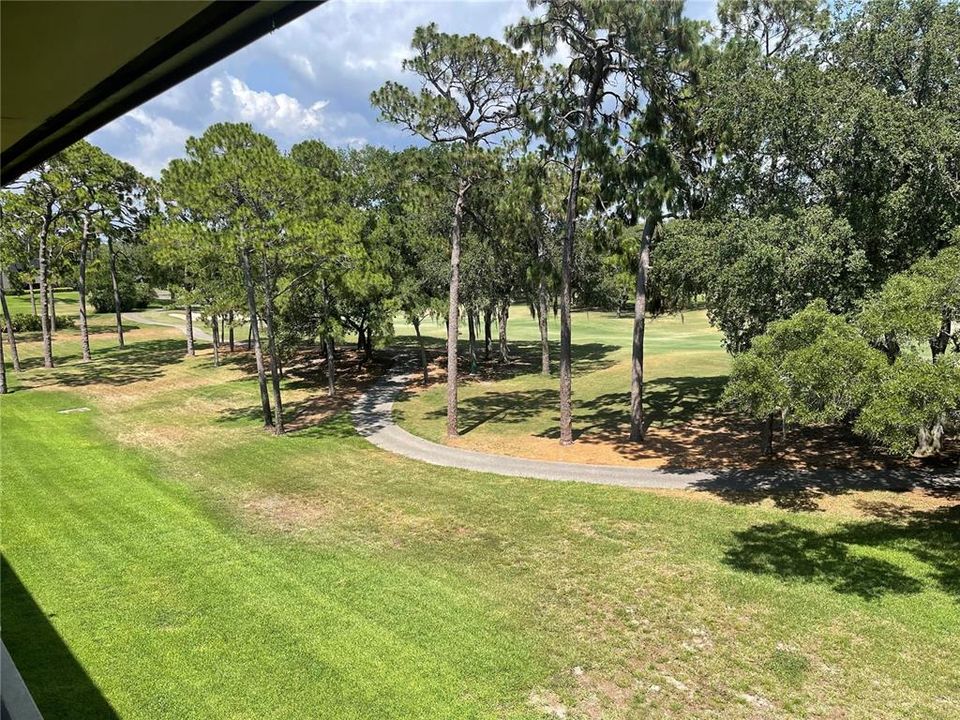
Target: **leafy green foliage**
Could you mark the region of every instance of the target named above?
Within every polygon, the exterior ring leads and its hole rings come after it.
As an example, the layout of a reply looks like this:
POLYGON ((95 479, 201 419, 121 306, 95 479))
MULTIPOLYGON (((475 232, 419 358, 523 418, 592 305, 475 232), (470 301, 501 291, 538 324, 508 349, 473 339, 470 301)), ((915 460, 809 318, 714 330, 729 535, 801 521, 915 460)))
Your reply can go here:
MULTIPOLYGON (((463 308, 475 319, 519 301, 542 319, 551 307, 560 314, 561 440, 572 441, 572 306, 637 309, 633 374, 641 397, 645 316, 702 304, 740 362, 730 397, 754 417, 779 412, 804 423, 844 422, 888 391, 902 400, 901 383, 880 380, 858 333, 895 368, 929 352, 936 363, 960 349, 960 65, 960 4, 933 0, 870 0, 826 5, 815 0, 723 0, 717 8, 718 31, 710 43, 706 26, 685 16, 680 0, 649 3, 596 0, 533 0, 530 15, 504 31, 504 40, 446 33, 433 24, 416 29, 404 68, 415 78, 412 86, 390 81, 370 95, 383 118, 428 141, 430 148, 338 150, 312 139, 283 152, 272 139, 243 124, 218 123, 187 143, 185 157, 169 163, 160 186, 85 141, 60 153, 0 197, 0 263, 15 287, 38 277, 51 286, 80 280, 90 257, 89 299, 102 311, 114 305, 103 245, 118 268, 121 311, 144 303, 156 283, 205 317, 236 316, 235 326, 258 314, 264 321, 275 371, 303 345, 355 335, 367 353, 390 339, 398 312, 414 323, 445 313, 453 330, 463 308), (808 329, 802 347, 785 330, 808 329), (837 383, 845 372, 857 380, 847 388, 837 383)), ((457 345, 448 337, 449 387, 456 388, 457 345)), ((903 370, 921 386, 940 387, 932 374, 903 370)), ((544 366, 549 373, 548 326, 541 322, 544 366)))
POLYGON ((862 406, 877 383, 883 362, 882 356, 870 347, 854 328, 842 318, 829 312, 823 300, 813 303, 787 320, 772 323, 765 334, 756 339, 751 349, 734 359, 730 382, 725 392, 728 403, 759 420, 777 412, 803 424, 825 424, 842 420, 862 406))
POLYGON ((943 247, 951 230, 960 223, 960 181, 954 171, 960 158, 960 68, 955 61, 960 53, 960 6, 956 2, 875 0, 836 8, 828 28, 810 3, 736 1, 726 4, 719 14, 729 40, 713 64, 705 69, 704 128, 715 144, 717 162, 702 179, 708 201, 703 213, 715 216, 790 214, 819 203, 849 224, 864 252, 875 283, 943 247), (753 37, 758 33, 773 37, 769 42, 753 37), (778 38, 791 41, 781 47, 778 38))
POLYGON ((724 334, 727 348, 735 353, 748 349, 754 338, 763 333, 769 323, 790 317, 815 299, 822 299, 834 312, 847 312, 855 307, 869 281, 868 265, 859 238, 844 220, 837 218, 825 207, 814 207, 793 218, 777 216, 767 218, 732 218, 726 221, 678 221, 665 224, 662 241, 656 247, 657 261, 653 269, 653 281, 662 292, 681 304, 699 296, 705 298, 710 319, 724 334))
MULTIPOLYGON (((120 310, 124 312, 145 307, 152 301, 153 295, 150 284, 138 268, 137 260, 128 255, 118 257, 118 289, 120 300, 120 310)), ((102 248, 90 266, 87 281, 87 299, 97 311, 102 313, 115 311, 115 301, 106 248, 102 248)), ((138 253, 138 258, 144 254, 138 253)))
POLYGON ((416 74, 423 81, 418 93, 392 80, 370 95, 372 103, 380 109, 383 117, 434 143, 462 142, 470 146, 520 127, 522 122, 516 108, 532 89, 535 76, 530 57, 523 53, 515 53, 498 41, 471 34, 465 36, 440 32, 435 23, 416 28, 412 42, 413 57, 404 60, 403 68, 416 74))
POLYGON ((933 362, 927 362, 913 355, 904 355, 882 372, 879 384, 862 409, 854 425, 856 431, 902 455, 908 455, 918 450, 923 454, 933 454, 939 450, 945 423, 956 424, 960 419, 960 359, 956 355, 933 362))
MULTIPOLYGON (((16 313, 11 316, 11 326, 14 332, 41 332, 41 318, 37 315, 30 313, 16 313)), ((74 327, 74 318, 62 315, 57 315, 55 319, 55 329, 59 330, 74 327)), ((0 330, 6 330, 6 324, 2 318, 0 318, 0 330)))
POLYGON ((890 277, 880 290, 866 298, 858 322, 865 335, 879 347, 889 351, 892 356, 898 354, 901 346, 929 344, 934 355, 939 355, 946 351, 949 342, 960 348, 960 246, 950 246, 931 258, 921 259, 904 272, 890 277))

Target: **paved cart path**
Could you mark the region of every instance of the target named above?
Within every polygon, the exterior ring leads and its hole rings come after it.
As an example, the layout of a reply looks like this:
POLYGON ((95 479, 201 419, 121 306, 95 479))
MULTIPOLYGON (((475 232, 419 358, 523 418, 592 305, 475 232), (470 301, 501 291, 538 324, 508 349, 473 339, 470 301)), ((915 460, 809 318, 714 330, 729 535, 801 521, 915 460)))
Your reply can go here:
MULTIPOLYGON (((186 336, 186 320, 183 313, 166 313, 170 318, 170 322, 156 320, 149 318, 138 312, 124 312, 123 318, 133 323, 144 324, 174 328, 179 330, 186 336)), ((195 316, 193 327, 193 332, 195 340, 203 340, 212 342, 212 335, 204 330, 199 325, 198 318, 195 316)))
POLYGON ((508 476, 645 488, 701 489, 724 493, 761 490, 765 487, 782 492, 793 486, 798 489, 815 487, 822 491, 833 492, 862 489, 908 490, 917 487, 950 492, 960 492, 960 473, 940 470, 868 469, 795 470, 784 468, 701 470, 672 470, 544 461, 475 451, 443 445, 415 436, 397 425, 392 418, 393 403, 407 385, 419 376, 410 363, 401 363, 367 390, 358 400, 352 410, 353 423, 359 434, 378 447, 393 453, 431 464, 508 476))

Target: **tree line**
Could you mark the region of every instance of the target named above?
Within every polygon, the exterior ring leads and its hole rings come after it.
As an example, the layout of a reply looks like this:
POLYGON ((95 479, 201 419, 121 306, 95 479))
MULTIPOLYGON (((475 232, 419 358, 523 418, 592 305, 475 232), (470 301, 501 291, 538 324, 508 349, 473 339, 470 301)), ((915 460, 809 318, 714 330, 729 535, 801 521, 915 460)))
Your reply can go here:
POLYGON ((509 362, 508 324, 510 304, 526 303, 539 322, 542 373, 551 373, 548 313, 559 313, 560 443, 573 442, 573 307, 634 308, 629 438, 644 440, 644 337, 647 317, 702 303, 735 360, 726 401, 760 421, 766 448, 772 446, 773 424, 841 422, 900 453, 936 454, 960 407, 960 65, 960 4, 933 0, 880 0, 822 5, 812 0, 724 0, 716 28, 684 16, 680 1, 541 0, 500 39, 444 33, 433 24, 416 29, 405 68, 411 83, 388 82, 370 95, 382 118, 421 138, 423 145, 398 152, 374 147, 337 151, 311 139, 282 152, 271 139, 242 124, 217 124, 193 139, 155 182, 84 142, 65 151, 3 194, 4 267, 38 280, 45 366, 52 367, 53 276, 74 282, 79 292, 83 359, 90 357, 86 326, 87 264, 109 279, 112 303, 121 345, 123 294, 149 283, 171 287, 191 326, 196 311, 214 332, 214 363, 225 333, 244 326, 256 360, 264 425, 283 433, 281 378, 284 366, 304 344, 320 344, 326 356, 328 393, 335 394, 337 347, 349 333, 366 359, 391 336, 393 318, 401 312, 415 328, 425 380, 428 364, 419 326, 427 316, 447 316, 447 433, 456 436, 458 372, 463 362, 474 372, 480 355, 509 362), (466 319, 467 358, 458 357, 461 318, 466 319))

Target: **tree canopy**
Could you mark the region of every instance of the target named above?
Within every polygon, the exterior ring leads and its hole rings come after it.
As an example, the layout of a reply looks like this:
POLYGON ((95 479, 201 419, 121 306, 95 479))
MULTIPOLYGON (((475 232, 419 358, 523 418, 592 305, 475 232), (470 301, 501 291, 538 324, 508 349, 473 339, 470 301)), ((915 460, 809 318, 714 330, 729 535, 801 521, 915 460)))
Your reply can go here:
MULTIPOLYGON (((284 370, 314 348, 324 357, 327 393, 337 394, 337 358, 351 342, 365 364, 392 338, 395 317, 413 324, 425 383, 430 362, 419 325, 429 316, 446 317, 447 433, 458 434, 458 371, 483 361, 514 362, 508 331, 511 305, 527 305, 539 324, 542 374, 558 374, 560 443, 574 442, 572 310, 579 306, 633 312, 629 442, 644 442, 644 323, 658 313, 702 306, 734 359, 726 396, 730 406, 761 422, 769 449, 773 426, 840 424, 898 453, 935 454, 956 428, 956 379, 960 333, 960 2, 932 0, 868 0, 828 4, 812 0, 722 0, 714 28, 685 16, 682 1, 533 0, 529 14, 496 38, 448 33, 431 23, 414 31, 402 81, 388 81, 369 96, 383 120, 404 129, 419 145, 398 151, 375 147, 338 150, 313 137, 286 148, 244 123, 218 123, 186 141, 183 156, 168 163, 158 183, 85 141, 65 150, 0 194, 0 260, 11 285, 30 291, 43 340, 45 367, 54 365, 55 284, 78 288, 83 359, 90 359, 86 306, 115 314, 118 344, 123 344, 123 311, 148 300, 152 287, 165 287, 187 317, 187 354, 194 354, 193 318, 210 326, 216 350, 243 327, 256 363, 262 422, 280 434, 286 422, 282 393, 284 370), (547 320, 551 310, 559 314, 559 355, 554 360, 547 320), (468 342, 457 344, 463 319, 468 342)), ((12 320, 4 310, 11 358, 18 364, 12 320)))

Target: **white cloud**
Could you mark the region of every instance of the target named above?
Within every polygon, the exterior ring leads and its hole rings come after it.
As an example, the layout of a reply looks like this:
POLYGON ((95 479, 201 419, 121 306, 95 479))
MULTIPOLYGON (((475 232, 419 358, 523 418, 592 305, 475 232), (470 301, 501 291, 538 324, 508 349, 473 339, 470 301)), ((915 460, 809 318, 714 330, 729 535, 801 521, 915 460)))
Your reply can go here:
POLYGON ((316 73, 309 58, 302 54, 296 53, 292 53, 287 58, 288 62, 294 70, 310 81, 316 81, 316 73))
MULTIPOLYGON (((415 27, 435 21, 442 31, 503 38, 503 27, 530 13, 525 0, 336 0, 324 4, 188 80, 94 134, 93 142, 155 176, 170 158, 182 155, 184 142, 189 135, 199 135, 214 121, 245 121, 274 138, 283 149, 304 138, 318 138, 337 147, 374 143, 399 148, 415 142, 409 134, 390 124, 378 121, 378 111, 370 105, 369 94, 389 79, 415 85, 417 79, 402 70, 402 60, 410 55, 410 43, 415 27)), ((716 0, 688 0, 686 12, 693 17, 716 18, 716 0)), ((564 62, 569 56, 569 49, 561 47, 554 61, 564 62)))
POLYGON ((308 106, 303 104, 296 98, 284 93, 275 94, 264 90, 260 91, 254 90, 241 80, 231 75, 225 75, 221 78, 215 78, 210 84, 210 101, 214 109, 224 115, 227 120, 248 122, 261 129, 274 131, 288 137, 298 137, 319 131, 325 124, 323 111, 328 101, 318 101, 308 106))
POLYGON ((412 57, 412 51, 409 46, 397 43, 390 48, 370 54, 362 55, 352 52, 346 52, 343 57, 342 64, 348 71, 375 71, 387 76, 398 73, 402 68, 403 60, 412 57))

